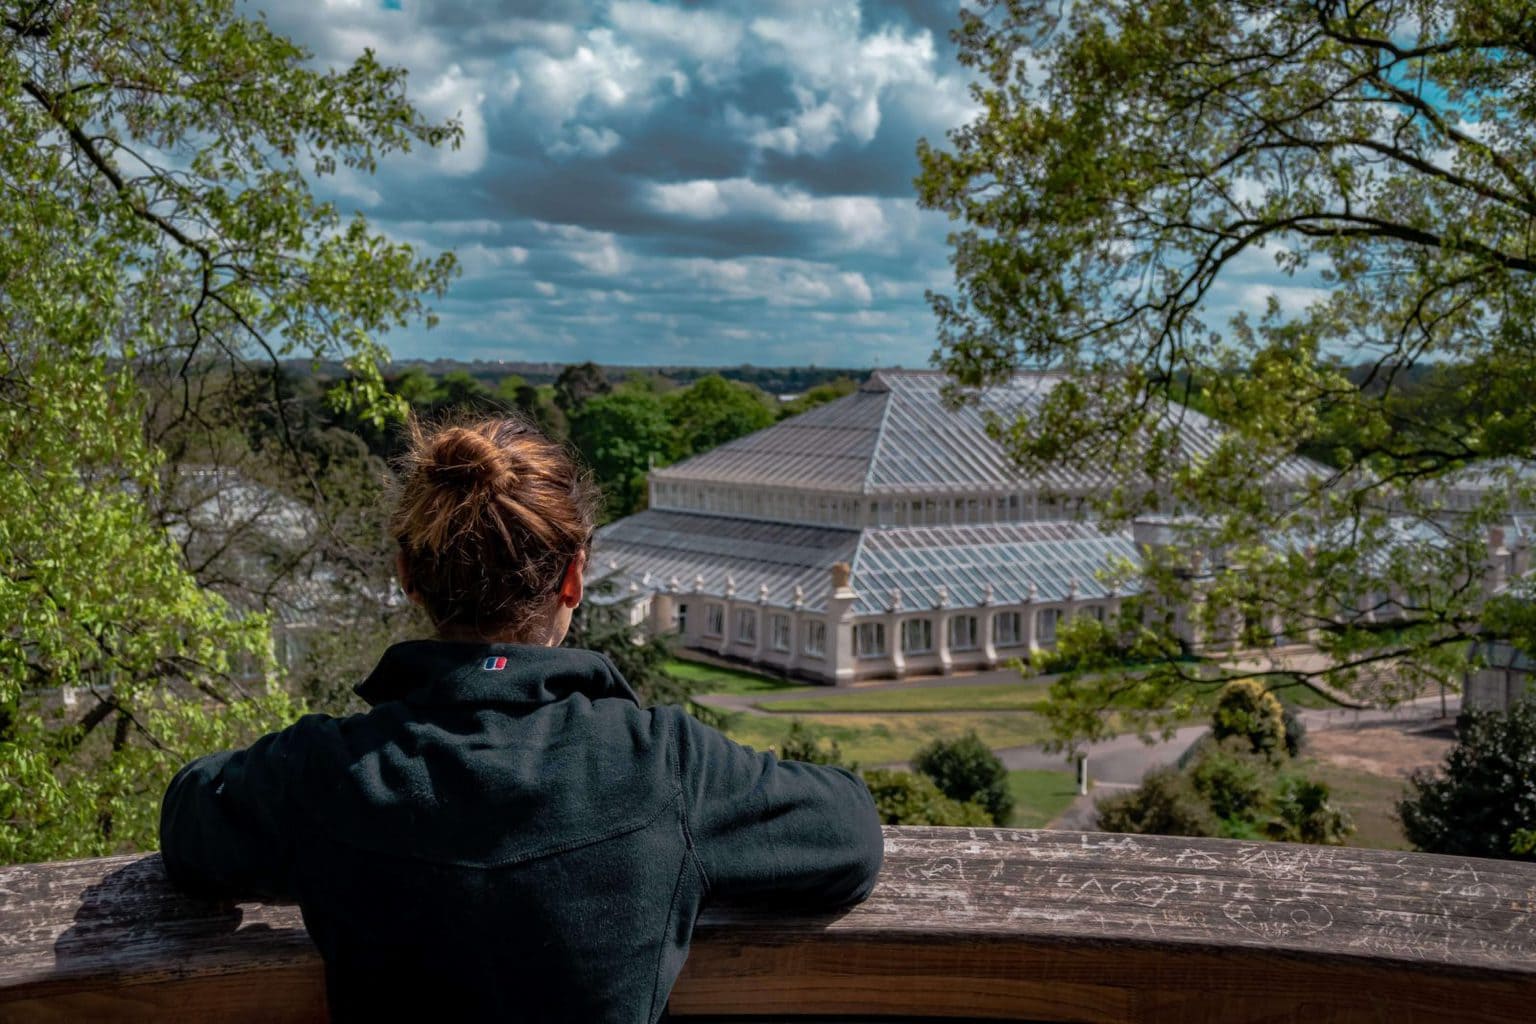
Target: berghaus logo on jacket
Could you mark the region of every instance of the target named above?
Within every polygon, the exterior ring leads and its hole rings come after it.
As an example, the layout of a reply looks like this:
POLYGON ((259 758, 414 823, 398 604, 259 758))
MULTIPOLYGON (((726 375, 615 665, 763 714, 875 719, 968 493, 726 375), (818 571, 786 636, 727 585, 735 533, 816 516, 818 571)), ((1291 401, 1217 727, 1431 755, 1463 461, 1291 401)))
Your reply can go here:
POLYGON ((485 659, 482 668, 486 671, 499 671, 504 669, 507 663, 507 658, 503 656, 492 656, 485 659))

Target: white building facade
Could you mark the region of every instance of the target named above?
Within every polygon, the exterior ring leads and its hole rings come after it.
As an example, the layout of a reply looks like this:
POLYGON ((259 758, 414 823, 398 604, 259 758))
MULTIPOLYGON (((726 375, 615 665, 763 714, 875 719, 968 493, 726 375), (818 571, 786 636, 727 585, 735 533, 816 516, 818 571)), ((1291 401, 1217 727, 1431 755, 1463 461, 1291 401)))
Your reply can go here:
MULTIPOLYGON (((1124 597, 1110 582, 1117 566, 1135 563, 1138 551, 1130 531, 1107 531, 1082 518, 1087 501, 1103 481, 1063 470, 1041 480, 1024 478, 986 431, 986 414, 1017 415, 1055 383, 1048 374, 1024 374, 988 392, 980 405, 951 409, 942 401, 943 374, 926 371, 878 371, 855 393, 650 475, 650 508, 600 529, 594 544, 591 578, 608 584, 609 600, 627 605, 633 622, 676 634, 682 645, 826 683, 990 667, 1054 645, 1058 625, 1075 615, 1114 616, 1124 597)), ((1216 430, 1202 417, 1190 412, 1183 436, 1192 455, 1211 445, 1216 430)))

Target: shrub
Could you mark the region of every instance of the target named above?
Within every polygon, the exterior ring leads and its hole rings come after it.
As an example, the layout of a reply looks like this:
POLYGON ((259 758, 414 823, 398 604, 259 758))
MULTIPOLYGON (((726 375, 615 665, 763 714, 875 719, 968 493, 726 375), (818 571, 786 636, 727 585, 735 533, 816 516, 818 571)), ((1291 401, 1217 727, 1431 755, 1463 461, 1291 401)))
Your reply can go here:
POLYGON ((1446 854, 1536 860, 1536 851, 1527 846, 1522 833, 1536 828, 1536 699, 1528 698, 1505 712, 1463 710, 1457 721, 1458 740, 1438 773, 1418 772, 1411 777, 1411 793, 1397 805, 1405 836, 1420 850, 1446 854))
POLYGON ((1013 798, 1008 786, 1007 766, 972 731, 955 740, 936 740, 919 750, 912 762, 914 768, 934 781, 945 796, 962 803, 974 802, 986 808, 993 824, 1005 825, 1009 822, 1013 808, 1013 798))
POLYGON ((1283 707, 1282 723, 1284 727, 1284 745, 1287 755, 1292 759, 1299 757, 1306 745, 1306 727, 1304 722, 1292 707, 1283 707))
POLYGON ((851 769, 855 767, 844 760, 839 744, 832 738, 819 736, 800 721, 794 720, 776 755, 782 760, 799 761, 814 764, 839 766, 851 769))
POLYGON ((1097 824, 1104 831, 1167 835, 1210 836, 1219 834, 1219 825, 1206 802, 1195 789, 1186 775, 1171 767, 1162 767, 1149 772, 1137 789, 1100 800, 1097 805, 1097 824))
POLYGON ((1292 773, 1281 775, 1273 801, 1274 815, 1266 826, 1266 836, 1273 840, 1332 845, 1342 845, 1354 831, 1353 821, 1347 813, 1332 803, 1330 790, 1326 783, 1292 773))
POLYGON ((1233 735, 1245 738, 1253 751, 1275 760, 1281 759, 1286 750, 1284 710, 1278 699, 1258 680, 1244 679, 1227 683, 1219 693, 1213 717, 1212 734, 1219 741, 1233 735))
POLYGON ((1246 740, 1240 737, 1230 737, 1220 743, 1209 746, 1192 764, 1189 770, 1189 780, 1215 816, 1222 819, 1238 819, 1249 815, 1264 804, 1272 782, 1269 764, 1250 750, 1246 740))
POLYGON ((888 769, 871 769, 862 773, 884 823, 895 825, 982 826, 994 824, 988 809, 976 803, 957 801, 946 796, 928 776, 918 773, 888 769))

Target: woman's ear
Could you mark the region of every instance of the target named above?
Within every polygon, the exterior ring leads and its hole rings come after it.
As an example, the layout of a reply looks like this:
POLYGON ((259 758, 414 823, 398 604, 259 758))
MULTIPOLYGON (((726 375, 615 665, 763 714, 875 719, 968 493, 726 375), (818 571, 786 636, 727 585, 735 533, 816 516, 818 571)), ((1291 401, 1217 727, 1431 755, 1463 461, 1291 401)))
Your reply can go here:
POLYGON ((584 593, 584 572, 586 561, 586 552, 583 548, 568 565, 559 590, 559 597, 562 606, 573 610, 580 604, 584 593))
POLYGON ((411 602, 420 605, 421 601, 420 597, 413 587, 409 566, 404 550, 397 551, 396 565, 397 577, 402 590, 411 602))

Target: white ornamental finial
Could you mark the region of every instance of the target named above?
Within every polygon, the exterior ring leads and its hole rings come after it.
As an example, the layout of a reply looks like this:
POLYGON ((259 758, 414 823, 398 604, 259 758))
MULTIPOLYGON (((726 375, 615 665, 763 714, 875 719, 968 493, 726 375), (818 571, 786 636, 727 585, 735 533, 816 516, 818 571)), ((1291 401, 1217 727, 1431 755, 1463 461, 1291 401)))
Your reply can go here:
POLYGON ((902 606, 902 595, 899 588, 893 588, 889 594, 889 610, 894 612, 900 610, 902 606))
POLYGON ((1031 581, 1028 587, 1027 596, 1027 601, 1032 603, 1037 599, 1038 593, 1038 588, 1036 583, 1031 581))
POLYGON ((984 584, 981 603, 984 605, 989 605, 992 603, 994 594, 993 584, 989 581, 984 584))
POLYGON ((793 594, 793 604, 794 608, 798 609, 802 607, 804 602, 804 594, 803 587, 797 584, 794 589, 793 594))
POLYGON ((949 602, 949 595, 947 585, 941 585, 937 588, 936 603, 936 607, 942 608, 947 606, 949 602))
POLYGON ((1078 591, 1078 580, 1075 578, 1069 580, 1068 594, 1069 598, 1076 598, 1078 591))
POLYGON ((765 583, 760 585, 759 590, 758 599, 760 603, 766 604, 769 597, 769 588, 765 583))
POLYGON ((674 575, 669 578, 668 587, 669 592, 676 593, 680 591, 680 581, 677 575, 674 575))
POLYGON ((705 582, 702 574, 697 574, 694 579, 694 592, 702 592, 705 582))
POLYGON ((736 590, 736 586, 733 575, 727 574, 725 581, 725 596, 729 598, 734 596, 736 590))

